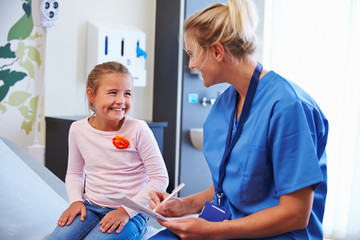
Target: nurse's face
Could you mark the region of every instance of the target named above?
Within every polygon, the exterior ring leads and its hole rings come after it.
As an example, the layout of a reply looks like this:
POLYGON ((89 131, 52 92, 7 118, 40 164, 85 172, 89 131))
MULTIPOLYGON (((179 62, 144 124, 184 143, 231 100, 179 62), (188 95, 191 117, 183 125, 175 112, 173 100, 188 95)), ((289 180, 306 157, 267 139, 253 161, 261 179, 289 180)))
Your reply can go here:
POLYGON ((217 79, 218 73, 218 69, 216 65, 216 63, 212 57, 211 53, 211 49, 207 51, 208 50, 202 49, 198 49, 194 46, 194 42, 189 40, 185 34, 185 39, 184 39, 187 51, 188 51, 189 57, 189 68, 192 69, 196 68, 196 69, 200 71, 204 86, 207 87, 211 86, 215 84, 220 83, 218 77, 217 79))

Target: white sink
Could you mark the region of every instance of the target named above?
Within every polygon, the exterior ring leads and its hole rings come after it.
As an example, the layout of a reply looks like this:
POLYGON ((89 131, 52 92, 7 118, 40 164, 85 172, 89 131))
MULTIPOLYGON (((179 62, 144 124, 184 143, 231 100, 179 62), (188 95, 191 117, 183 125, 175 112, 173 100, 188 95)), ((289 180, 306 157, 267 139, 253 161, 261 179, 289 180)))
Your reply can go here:
POLYGON ((193 146, 194 147, 199 150, 202 151, 203 149, 203 129, 201 128, 191 128, 189 131, 190 135, 190 139, 193 146))

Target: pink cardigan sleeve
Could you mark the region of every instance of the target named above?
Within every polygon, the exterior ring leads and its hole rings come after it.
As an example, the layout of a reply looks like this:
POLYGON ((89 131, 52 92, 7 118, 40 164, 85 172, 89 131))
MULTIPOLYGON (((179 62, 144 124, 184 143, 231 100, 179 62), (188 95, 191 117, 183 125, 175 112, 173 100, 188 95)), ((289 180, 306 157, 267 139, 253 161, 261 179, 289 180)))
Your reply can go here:
POLYGON ((70 204, 77 201, 83 201, 84 185, 84 160, 80 153, 80 152, 76 144, 76 136, 77 136, 75 128, 74 129, 72 124, 69 131, 69 136, 68 140, 69 144, 69 148, 68 163, 66 176, 65 180, 66 188, 70 204))

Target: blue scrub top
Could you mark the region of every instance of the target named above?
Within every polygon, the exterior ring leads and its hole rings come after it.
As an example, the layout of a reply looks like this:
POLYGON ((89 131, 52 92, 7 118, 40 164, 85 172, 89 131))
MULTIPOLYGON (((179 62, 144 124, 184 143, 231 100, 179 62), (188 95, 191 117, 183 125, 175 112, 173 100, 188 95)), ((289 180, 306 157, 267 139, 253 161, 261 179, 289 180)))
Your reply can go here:
MULTIPOLYGON (((322 224, 327 188, 326 157, 325 149, 328 132, 328 122, 318 106, 312 98, 297 85, 270 71, 264 77, 260 79, 248 118, 243 128, 240 138, 235 145, 231 153, 223 183, 224 196, 221 201, 221 205, 226 208, 232 215, 232 219, 237 219, 270 207, 278 205, 279 201, 279 196, 293 192, 311 185, 315 187, 314 201, 309 223, 306 229, 295 231, 269 239, 322 239, 322 224)), ((223 94, 219 96, 211 110, 204 124, 204 154, 212 174, 213 183, 217 187, 219 175, 219 168, 225 148, 227 134, 230 122, 231 114, 236 104, 236 90, 231 85, 223 94)))

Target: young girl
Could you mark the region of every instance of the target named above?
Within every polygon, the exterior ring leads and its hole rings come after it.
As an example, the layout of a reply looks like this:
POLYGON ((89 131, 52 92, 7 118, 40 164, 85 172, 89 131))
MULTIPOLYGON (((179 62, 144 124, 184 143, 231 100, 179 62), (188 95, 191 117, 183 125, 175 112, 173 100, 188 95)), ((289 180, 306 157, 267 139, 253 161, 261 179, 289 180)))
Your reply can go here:
POLYGON ((58 225, 49 239, 140 239, 145 232, 147 219, 145 216, 117 203, 105 196, 115 194, 125 194, 142 205, 147 205, 149 198, 147 193, 151 190, 165 190, 168 184, 168 176, 163 159, 155 139, 147 124, 143 121, 134 119, 127 116, 132 104, 132 78, 126 67, 116 62, 108 62, 95 66, 88 77, 86 92, 90 108, 94 113, 91 117, 74 122, 70 127, 69 136, 69 152, 68 167, 65 181, 70 205, 59 218, 58 225))

